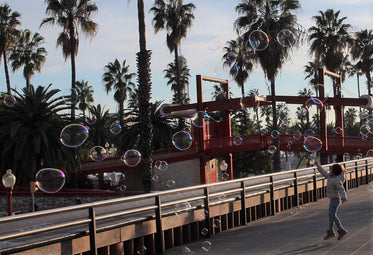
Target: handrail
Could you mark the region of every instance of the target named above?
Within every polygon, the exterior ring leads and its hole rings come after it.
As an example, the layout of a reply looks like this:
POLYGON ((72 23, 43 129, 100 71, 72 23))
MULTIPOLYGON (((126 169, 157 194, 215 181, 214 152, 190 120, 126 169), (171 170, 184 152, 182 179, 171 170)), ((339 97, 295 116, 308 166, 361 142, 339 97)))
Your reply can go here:
MULTIPOLYGON (((0 234, 0 241, 21 237, 83 224, 89 224, 89 231, 92 251, 95 255, 95 249, 96 222, 127 215, 134 215, 138 213, 150 211, 157 222, 157 231, 162 228, 162 216, 170 215, 170 212, 193 210, 196 208, 204 208, 209 218, 209 206, 231 201, 241 199, 241 204, 245 207, 245 199, 253 195, 270 192, 271 202, 271 213, 274 214, 274 192, 279 188, 275 185, 288 182, 290 186, 294 186, 295 197, 298 197, 298 181, 301 179, 308 179, 313 181, 315 186, 320 174, 314 166, 306 168, 267 174, 226 181, 219 183, 206 184, 165 191, 161 191, 147 194, 136 195, 131 197, 117 198, 108 200, 66 207, 8 217, 0 218, 0 225, 17 221, 66 213, 82 210, 88 210, 87 214, 73 220, 66 219, 66 222, 56 222, 55 225, 42 227, 20 233, 15 230, 11 233, 0 234), (110 211, 96 215, 98 208, 111 208, 116 205, 130 202, 133 201, 144 201, 146 204, 141 205, 141 207, 124 208, 115 208, 110 211), (186 208, 171 208, 175 205, 186 202, 199 202, 199 205, 186 208), (186 194, 182 199, 171 196, 180 193, 192 192, 197 190, 201 194, 186 194), (224 195, 230 195, 223 201, 209 201, 215 198, 224 195), (161 210, 168 208, 163 214, 161 210), (233 197, 234 194, 239 196, 233 197)), ((360 169, 368 171, 368 167, 373 168, 373 158, 363 158, 342 163, 346 166, 347 173, 356 172, 360 169)), ((205 226, 209 229, 211 229, 210 221, 205 221, 205 226)), ((329 167, 333 164, 323 165, 324 169, 329 167)), ((243 211, 242 218, 246 217, 243 211)), ((141 221, 145 218, 138 217, 141 221)), ((159 236, 158 239, 164 238, 159 236)), ((316 192, 314 195, 316 200, 316 192)), ((246 224, 246 220, 242 221, 246 224)))

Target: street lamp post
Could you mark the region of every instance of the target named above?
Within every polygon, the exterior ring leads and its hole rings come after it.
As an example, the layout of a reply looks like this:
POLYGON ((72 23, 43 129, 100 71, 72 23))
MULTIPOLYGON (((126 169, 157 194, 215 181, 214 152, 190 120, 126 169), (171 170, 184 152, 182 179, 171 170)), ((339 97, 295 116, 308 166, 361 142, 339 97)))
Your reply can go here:
POLYGON ((6 174, 4 174, 2 178, 2 182, 5 188, 6 188, 7 196, 7 201, 8 209, 7 207, 8 212, 8 216, 10 216, 13 214, 12 209, 12 193, 16 180, 16 178, 13 173, 12 175, 12 171, 13 170, 10 169, 6 170, 6 174))

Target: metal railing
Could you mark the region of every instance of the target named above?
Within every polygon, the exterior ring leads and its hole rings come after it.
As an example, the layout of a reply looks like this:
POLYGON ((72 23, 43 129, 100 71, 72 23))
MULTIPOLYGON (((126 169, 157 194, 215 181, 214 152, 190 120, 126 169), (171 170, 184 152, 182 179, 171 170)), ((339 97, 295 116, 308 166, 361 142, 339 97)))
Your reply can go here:
MULTIPOLYGON (((89 235, 91 254, 97 254, 97 247, 96 234, 103 231, 148 220, 155 220, 156 225, 155 240, 155 248, 157 255, 165 252, 164 235, 164 229, 162 225, 162 219, 176 213, 182 213, 199 209, 204 209, 206 219, 210 219, 210 208, 217 205, 240 200, 241 205, 240 216, 240 224, 247 224, 247 199, 254 196, 269 193, 270 199, 270 215, 276 214, 275 191, 290 187, 294 188, 295 206, 299 205, 299 196, 298 187, 303 184, 313 183, 313 201, 317 201, 318 196, 317 182, 323 179, 314 166, 309 168, 293 170, 251 177, 216 183, 183 188, 97 202, 13 216, 0 218, 0 254, 6 254, 21 251, 82 236, 89 235), (42 234, 47 234, 47 238, 41 242, 42 234)), ((346 185, 346 189, 352 188, 371 181, 373 164, 373 158, 366 158, 347 162, 343 162, 348 174, 354 176, 346 185)), ((212 227, 210 220, 204 220, 204 227, 208 230, 206 238, 210 235, 212 227)), ((332 164, 323 166, 328 169, 332 164)))

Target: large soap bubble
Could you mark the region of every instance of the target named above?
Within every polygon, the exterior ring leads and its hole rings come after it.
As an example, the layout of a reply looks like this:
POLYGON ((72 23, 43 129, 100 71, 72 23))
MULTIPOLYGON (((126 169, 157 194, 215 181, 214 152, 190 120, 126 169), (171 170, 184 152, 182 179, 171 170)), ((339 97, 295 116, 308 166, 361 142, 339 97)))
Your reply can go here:
POLYGON ((309 152, 317 152, 321 150, 322 146, 322 141, 316 137, 312 136, 308 136, 306 137, 305 138, 303 144, 304 149, 309 152))
POLYGON ((123 162, 128 166, 130 167, 134 167, 140 163, 141 159, 141 153, 138 151, 134 149, 129 149, 131 150, 126 151, 124 155, 122 157, 123 162))
POLYGON ((89 133, 88 128, 80 124, 70 124, 63 128, 60 134, 60 140, 63 145, 67 147, 74 148, 81 146, 87 139, 89 135, 89 133))
POLYGON ((276 39, 277 37, 277 41, 281 46, 286 47, 290 47, 294 45, 296 40, 294 35, 291 31, 287 29, 284 29, 279 32, 278 33, 276 39))
POLYGON ((172 142, 175 148, 182 151, 188 150, 192 145, 193 140, 191 135, 189 132, 185 131, 178 131, 180 132, 176 132, 172 137, 172 142))
POLYGON ((270 41, 268 35, 264 32, 260 30, 255 30, 251 32, 249 36, 249 43, 252 48, 257 51, 261 51, 266 49, 268 46, 270 41))
POLYGON ((44 168, 40 170, 39 170, 36 175, 36 183, 39 189, 44 192, 47 193, 55 193, 59 191, 64 186, 65 182, 65 176, 64 172, 58 169, 52 168, 44 168))

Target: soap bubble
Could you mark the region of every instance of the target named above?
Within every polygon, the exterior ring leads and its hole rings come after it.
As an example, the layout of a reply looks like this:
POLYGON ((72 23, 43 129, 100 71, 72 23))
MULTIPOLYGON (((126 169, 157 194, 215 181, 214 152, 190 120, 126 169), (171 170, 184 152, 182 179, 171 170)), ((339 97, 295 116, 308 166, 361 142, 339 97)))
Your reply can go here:
POLYGON ((212 51, 216 51, 221 48, 223 44, 222 39, 216 36, 209 38, 208 42, 207 40, 207 45, 208 49, 212 51))
POLYGON ((96 123, 96 117, 94 116, 86 116, 85 121, 88 125, 92 125, 96 123))
POLYGON ((127 187, 126 185, 121 185, 118 187, 119 191, 123 192, 126 191, 127 187))
POLYGON ((115 122, 111 124, 109 129, 112 134, 114 135, 118 135, 120 133, 122 128, 119 122, 115 122))
POLYGON ((291 31, 287 29, 284 29, 277 33, 277 41, 281 46, 286 47, 290 47, 294 45, 296 40, 294 35, 291 31))
POLYGON ((209 116, 206 112, 202 111, 197 111, 199 112, 194 113, 191 119, 192 125, 198 128, 202 128, 209 120, 209 116))
POLYGON ((90 151, 90 158, 95 161, 101 161, 107 158, 108 156, 107 150, 104 147, 100 146, 94 146, 90 151))
POLYGON ((192 145, 193 140, 191 135, 189 132, 183 131, 178 131, 180 132, 176 132, 172 137, 172 142, 175 148, 181 151, 184 151, 189 149, 192 145))
POLYGON ((182 252, 185 253, 191 253, 192 251, 190 248, 185 246, 185 247, 182 248, 182 252))
POLYGON ((52 168, 43 168, 36 173, 36 183, 39 189, 44 192, 47 193, 55 193, 62 189, 65 183, 65 176, 64 172, 58 169, 52 168))
POLYGON ((204 237, 205 236, 208 234, 208 229, 206 228, 202 228, 201 233, 204 237))
POLYGON ((210 241, 204 241, 202 244, 202 249, 207 252, 211 250, 212 244, 210 241))
POLYGON ((177 185, 176 184, 175 180, 171 179, 172 180, 168 180, 166 184, 167 187, 169 188, 173 188, 177 185))
POLYGON ((333 129, 334 133, 336 133, 338 135, 342 134, 342 130, 343 131, 341 127, 335 127, 337 128, 333 129))
POLYGON ((243 138, 239 136, 235 136, 233 139, 233 143, 234 145, 238 145, 242 144, 243 139, 241 139, 243 138))
POLYGON ((12 95, 6 95, 3 100, 3 102, 6 106, 10 107, 15 105, 16 101, 16 98, 12 95))
POLYGON ((221 223, 220 219, 214 219, 213 226, 216 228, 220 228, 221 224, 221 223))
POLYGON ((164 171, 168 169, 168 163, 165 161, 158 160, 154 163, 156 164, 154 165, 156 169, 158 169, 162 171, 164 171))
POLYGON ((157 175, 153 175, 152 178, 153 182, 158 182, 159 180, 159 176, 157 175))
POLYGON ((362 125, 360 128, 360 134, 364 136, 364 135, 367 136, 369 135, 370 131, 370 127, 367 125, 362 125))
POLYGON ((350 154, 347 152, 346 151, 343 155, 344 159, 345 162, 347 160, 350 159, 350 154))
POLYGON ((373 157, 373 149, 369 149, 366 154, 367 157, 373 157))
POLYGON ((72 88, 71 88, 63 91, 63 95, 62 96, 65 103, 66 104, 71 105, 76 103, 78 99, 78 93, 76 89, 72 88))
POLYGON ((273 130, 271 133, 271 137, 274 138, 279 138, 280 132, 277 130, 273 130))
POLYGON ((137 254, 140 255, 145 255, 147 251, 146 245, 145 247, 144 245, 139 247, 138 247, 136 251, 137 254))
POLYGON ((311 96, 312 97, 308 99, 304 104, 307 111, 310 111, 312 105, 316 105, 320 110, 324 107, 324 103, 320 100, 321 99, 315 98, 311 96))
POLYGON ((81 146, 87 139, 89 135, 89 133, 88 128, 82 125, 78 124, 71 124, 66 126, 62 129, 62 130, 60 134, 60 141, 63 145, 67 147, 74 148, 81 146))
POLYGON ((269 43, 269 39, 268 35, 264 32, 260 30, 255 30, 251 32, 249 36, 249 43, 252 48, 257 51, 261 51, 266 49, 268 47, 269 43))
POLYGON ((277 151, 277 147, 274 145, 270 145, 268 148, 268 152, 272 154, 273 154, 277 151))
POLYGON ((322 141, 319 139, 313 136, 308 136, 306 137, 305 138, 303 144, 304 149, 309 152, 317 152, 321 150, 322 146, 322 141))
POLYGON ((293 134, 292 138, 295 140, 299 140, 302 136, 302 133, 299 131, 295 131, 293 134))
POLYGON ((219 165, 220 170, 222 171, 226 171, 228 168, 228 164, 224 159, 219 165))
POLYGON ((134 149, 130 149, 129 151, 128 149, 122 157, 122 160, 126 165, 130 167, 134 167, 140 163, 141 159, 141 153, 138 151, 134 149))
POLYGON ((223 173, 221 178, 222 178, 223 181, 229 180, 229 176, 230 177, 229 173, 225 173, 227 172, 223 173))
POLYGON ((234 51, 230 51, 226 56, 226 60, 230 63, 234 62, 236 60, 237 56, 237 55, 234 51))
POLYGON ((312 129, 308 129, 306 130, 305 130, 303 134, 304 134, 304 137, 306 137, 315 135, 315 131, 312 129))

